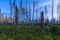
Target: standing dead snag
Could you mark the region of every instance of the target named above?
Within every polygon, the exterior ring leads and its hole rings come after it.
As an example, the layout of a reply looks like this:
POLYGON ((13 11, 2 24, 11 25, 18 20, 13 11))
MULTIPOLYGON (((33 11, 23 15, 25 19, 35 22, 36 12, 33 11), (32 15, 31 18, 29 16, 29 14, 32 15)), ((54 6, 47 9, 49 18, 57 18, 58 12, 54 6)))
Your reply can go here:
POLYGON ((42 10, 41 15, 41 32, 44 32, 44 14, 42 10))
POLYGON ((12 16, 12 0, 9 0, 10 8, 10 20, 11 22, 9 23, 12 23, 12 18, 11 20, 12 16))
POLYGON ((17 31, 18 29, 18 8, 19 7, 15 6, 15 25, 17 31))
POLYGON ((0 12, 1 14, 1 10, 0 8, 0 12))

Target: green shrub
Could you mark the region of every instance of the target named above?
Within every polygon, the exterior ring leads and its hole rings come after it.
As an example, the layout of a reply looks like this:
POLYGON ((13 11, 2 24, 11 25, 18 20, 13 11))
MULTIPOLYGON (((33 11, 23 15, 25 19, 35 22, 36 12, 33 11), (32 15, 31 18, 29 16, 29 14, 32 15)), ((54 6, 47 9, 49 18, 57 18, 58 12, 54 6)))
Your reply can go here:
POLYGON ((52 37, 48 35, 44 35, 44 40, 53 40, 53 38, 52 37))
POLYGON ((56 34, 60 35, 60 27, 56 26, 51 26, 49 30, 52 34, 56 34))

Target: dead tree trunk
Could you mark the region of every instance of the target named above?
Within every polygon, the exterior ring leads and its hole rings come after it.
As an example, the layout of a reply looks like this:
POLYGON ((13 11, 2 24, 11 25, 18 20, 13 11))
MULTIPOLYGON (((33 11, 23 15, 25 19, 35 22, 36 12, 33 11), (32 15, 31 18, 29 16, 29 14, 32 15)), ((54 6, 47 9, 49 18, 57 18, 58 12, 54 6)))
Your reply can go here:
POLYGON ((44 32, 44 14, 42 10, 41 15, 41 32, 44 32))
POLYGON ((15 25, 17 31, 18 29, 18 7, 16 5, 15 10, 15 25))
POLYGON ((12 23, 12 0, 8 1, 10 2, 10 20, 11 22, 9 23, 12 23))

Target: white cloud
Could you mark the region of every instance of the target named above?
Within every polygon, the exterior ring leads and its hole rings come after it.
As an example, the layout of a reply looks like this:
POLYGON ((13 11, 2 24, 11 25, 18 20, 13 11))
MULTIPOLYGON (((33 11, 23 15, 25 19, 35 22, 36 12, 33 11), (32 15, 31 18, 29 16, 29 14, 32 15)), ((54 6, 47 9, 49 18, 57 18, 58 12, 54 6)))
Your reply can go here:
POLYGON ((10 11, 8 10, 2 10, 2 13, 10 13, 10 11))
POLYGON ((57 18, 57 6, 58 0, 54 0, 54 18, 58 19, 57 18))
POLYGON ((34 8, 37 9, 41 7, 43 7, 52 3, 51 1, 47 2, 46 2, 42 4, 43 3, 40 3, 34 8))
MULTIPOLYGON (((54 0, 54 11, 53 9, 54 13, 54 18, 58 19, 57 18, 57 5, 58 1, 56 0, 54 0)), ((37 7, 34 8, 37 9, 41 7, 45 7, 43 6, 51 4, 52 6, 52 1, 50 1, 43 3, 44 4, 40 3, 39 3, 37 7)), ((48 16, 50 20, 51 18, 52 12, 52 8, 48 8, 48 16)))
MULTIPOLYGON (((45 7, 43 6, 51 4, 51 1, 47 1, 49 2, 42 3, 44 4, 40 3, 35 6, 35 10, 39 9, 41 7, 45 7)), ((31 12, 33 12, 33 4, 29 4, 31 5, 31 12)))

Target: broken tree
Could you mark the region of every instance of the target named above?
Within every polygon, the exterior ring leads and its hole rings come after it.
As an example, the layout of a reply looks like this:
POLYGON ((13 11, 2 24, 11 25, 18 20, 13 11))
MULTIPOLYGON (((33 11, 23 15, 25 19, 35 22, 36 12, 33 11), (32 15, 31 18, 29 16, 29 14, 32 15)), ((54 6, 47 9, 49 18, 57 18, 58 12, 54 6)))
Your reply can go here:
POLYGON ((18 30, 18 8, 19 7, 15 6, 15 22, 16 30, 18 30))
POLYGON ((41 32, 44 32, 44 12, 42 10, 41 15, 41 32))

